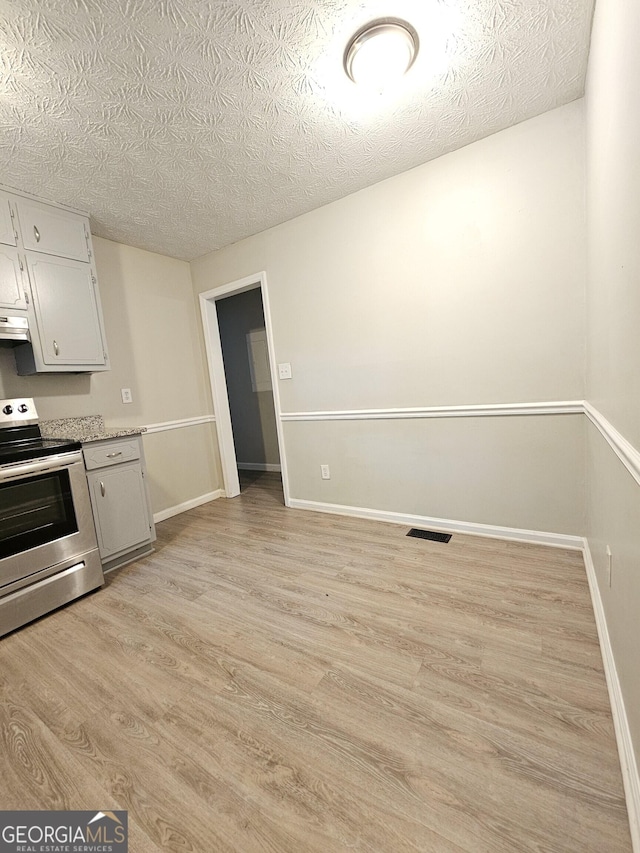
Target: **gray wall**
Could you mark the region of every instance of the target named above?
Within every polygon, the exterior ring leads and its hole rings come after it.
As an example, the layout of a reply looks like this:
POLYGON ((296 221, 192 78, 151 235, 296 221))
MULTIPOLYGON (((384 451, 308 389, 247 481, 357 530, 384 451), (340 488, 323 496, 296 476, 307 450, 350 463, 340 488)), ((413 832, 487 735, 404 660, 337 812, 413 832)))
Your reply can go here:
POLYGON ((239 465, 279 465, 279 456, 273 395, 271 391, 253 391, 252 386, 246 337, 247 333, 255 329, 264 329, 265 323, 260 289, 254 289, 216 301, 216 305, 223 355, 237 461, 239 465))
POLYGON ((584 313, 585 249, 583 103, 579 101, 528 121, 191 263, 196 293, 266 270, 276 361, 292 363, 293 379, 279 382, 281 409, 309 419, 283 422, 291 498, 331 504, 554 532, 583 535, 585 522, 583 477, 584 425, 580 416, 505 417, 402 421, 371 418, 362 422, 313 420, 313 412, 584 399, 584 313), (331 480, 319 479, 323 462, 331 466, 331 480))
MULTIPOLYGON (((610 0, 596 4, 587 86, 587 190, 589 271, 587 293, 588 322, 587 398, 636 450, 640 450, 640 106, 637 87, 640 76, 640 52, 637 45, 640 28, 640 6, 636 0, 610 0)), ((637 758, 640 762, 640 487, 597 430, 590 425, 588 437, 588 536, 637 758), (612 552, 612 583, 608 587, 606 545, 612 552)))

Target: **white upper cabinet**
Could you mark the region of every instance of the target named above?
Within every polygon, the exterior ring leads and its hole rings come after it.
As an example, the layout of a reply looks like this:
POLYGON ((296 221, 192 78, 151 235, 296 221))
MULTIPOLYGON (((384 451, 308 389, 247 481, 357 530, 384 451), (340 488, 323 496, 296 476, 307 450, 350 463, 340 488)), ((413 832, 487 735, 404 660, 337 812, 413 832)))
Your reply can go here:
POLYGON ((86 372, 104 371, 110 368, 88 218, 80 213, 49 203, 0 189, 0 313, 27 318, 31 342, 18 343, 13 349, 18 374, 86 372))
POLYGON ((27 307, 26 298, 26 283, 24 279, 24 262, 18 254, 16 229, 14 223, 9 195, 0 191, 0 311, 11 312, 18 310, 24 311, 27 307))
POLYGON ((23 244, 25 249, 65 258, 81 261, 86 263, 90 261, 89 234, 85 217, 71 212, 34 201, 19 198, 16 203, 23 244))
POLYGON ((36 367, 52 369, 80 365, 88 366, 106 366, 106 349, 104 344, 95 277, 90 266, 85 263, 67 259, 50 257, 27 251, 26 257, 33 298, 36 328, 31 328, 32 343, 36 356, 36 367))
POLYGON ((5 194, 0 192, 0 244, 7 245, 16 247, 17 243, 15 230, 11 215, 11 211, 9 197, 5 194))
POLYGON ((0 310, 13 311, 17 309, 23 311, 27 308, 26 297, 26 284, 24 280, 24 263, 19 256, 17 249, 0 243, 0 310))

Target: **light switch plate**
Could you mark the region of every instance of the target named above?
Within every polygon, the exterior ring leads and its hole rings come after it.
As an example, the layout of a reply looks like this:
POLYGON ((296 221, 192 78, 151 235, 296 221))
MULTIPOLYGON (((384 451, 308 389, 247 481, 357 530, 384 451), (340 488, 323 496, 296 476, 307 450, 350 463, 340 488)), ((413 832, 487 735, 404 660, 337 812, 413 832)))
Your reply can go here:
POLYGON ((292 378, 292 372, 290 363, 278 363, 278 371, 279 379, 283 380, 292 378))
POLYGON ((121 391, 122 402, 126 404, 133 402, 132 393, 130 388, 122 388, 121 391))

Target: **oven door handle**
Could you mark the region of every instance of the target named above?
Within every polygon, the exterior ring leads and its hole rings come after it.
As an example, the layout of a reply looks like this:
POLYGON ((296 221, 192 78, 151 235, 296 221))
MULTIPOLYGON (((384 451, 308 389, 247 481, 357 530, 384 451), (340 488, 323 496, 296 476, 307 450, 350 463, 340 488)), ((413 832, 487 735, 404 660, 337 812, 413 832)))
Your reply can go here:
POLYGON ((36 460, 26 463, 17 463, 0 468, 0 484, 6 481, 25 477, 31 475, 45 473, 62 469, 67 468, 74 464, 82 462, 82 455, 81 451, 74 451, 68 453, 58 454, 36 460))

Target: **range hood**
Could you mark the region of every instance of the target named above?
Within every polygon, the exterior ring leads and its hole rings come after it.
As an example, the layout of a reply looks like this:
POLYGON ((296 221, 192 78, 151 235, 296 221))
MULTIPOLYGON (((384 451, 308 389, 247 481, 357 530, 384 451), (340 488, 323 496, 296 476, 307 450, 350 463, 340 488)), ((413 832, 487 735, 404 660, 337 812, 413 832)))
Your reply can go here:
POLYGON ((30 337, 27 318, 25 316, 11 315, 0 315, 0 345, 7 346, 30 341, 30 337))

